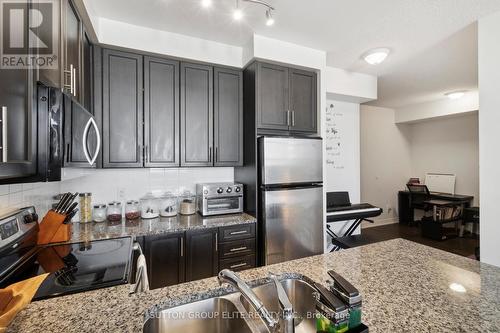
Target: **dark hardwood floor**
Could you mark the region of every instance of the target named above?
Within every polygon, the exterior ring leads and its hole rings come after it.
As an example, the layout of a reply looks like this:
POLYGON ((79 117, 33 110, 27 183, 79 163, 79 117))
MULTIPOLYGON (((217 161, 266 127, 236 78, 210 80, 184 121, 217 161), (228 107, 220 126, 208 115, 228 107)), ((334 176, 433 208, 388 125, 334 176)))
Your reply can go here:
POLYGON ((365 241, 365 243, 373 243, 398 238, 402 238, 432 247, 463 256, 475 259, 475 250, 479 245, 479 240, 475 237, 468 234, 461 238, 458 237, 449 239, 442 241, 438 241, 422 237, 421 232, 419 227, 398 224, 392 224, 366 228, 362 228, 362 237, 365 241))

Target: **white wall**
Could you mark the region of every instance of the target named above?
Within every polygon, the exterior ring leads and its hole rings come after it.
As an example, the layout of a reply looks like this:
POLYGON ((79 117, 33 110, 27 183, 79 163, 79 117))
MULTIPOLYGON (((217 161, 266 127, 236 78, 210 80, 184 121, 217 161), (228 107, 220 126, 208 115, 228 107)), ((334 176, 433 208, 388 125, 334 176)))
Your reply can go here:
POLYGON ((456 182, 455 193, 474 195, 475 204, 479 204, 479 139, 478 116, 477 112, 472 114, 443 119, 437 119, 411 125, 411 176, 424 180, 427 172, 456 174, 456 182))
POLYGON ((100 17, 97 32, 100 43, 150 52, 178 57, 230 66, 242 67, 243 48, 179 34, 139 26, 100 17))
POLYGON ((469 91, 462 98, 454 100, 444 97, 442 99, 435 101, 410 105, 398 108, 397 110, 395 119, 396 123, 409 123, 440 118, 460 115, 479 111, 479 95, 477 91, 469 91))
MULTIPOLYGON (((411 174, 410 129, 407 125, 399 125, 394 124, 395 110, 393 109, 362 105, 360 121, 361 131, 361 202, 367 202, 382 208, 384 212, 381 216, 376 218, 376 225, 388 224, 397 222, 397 192, 403 188, 411 174)), ((363 226, 371 226, 369 223, 363 226)))
POLYGON ((410 177, 418 177, 424 182, 426 173, 431 172, 457 174, 456 193, 473 195, 475 199, 475 204, 479 204, 479 147, 478 118, 477 113, 437 119, 408 124, 395 124, 394 118, 398 111, 391 109, 362 105, 361 110, 361 200, 384 208, 384 214, 377 219, 377 225, 397 222, 397 192, 404 189, 406 183, 410 177))
POLYGON ((478 40, 479 60, 479 97, 480 101, 479 122, 480 166, 480 188, 481 198, 480 202, 481 212, 480 234, 481 254, 481 261, 498 266, 500 266, 500 225, 498 215, 498 207, 500 199, 500 179, 499 175, 500 157, 499 145, 500 141, 500 50, 500 12, 479 20, 479 36, 478 40))
POLYGON ((346 71, 342 69, 330 67, 326 67, 325 72, 326 79, 325 80, 326 84, 327 98, 334 100, 340 100, 352 102, 362 103, 377 99, 377 77, 375 76, 359 73, 346 71))
MULTIPOLYGON (((327 111, 323 111, 323 124, 331 126, 324 126, 322 134, 324 141, 323 172, 325 192, 342 191, 348 191, 352 203, 359 203, 361 199, 360 192, 360 107, 359 103, 352 103, 341 101, 327 100, 327 111), (337 151, 340 155, 331 156, 325 148, 335 146, 340 143, 339 149, 337 151), (333 136, 326 132, 334 128, 339 133, 333 136)), ((335 232, 345 232, 348 223, 339 222, 332 225, 335 232)))

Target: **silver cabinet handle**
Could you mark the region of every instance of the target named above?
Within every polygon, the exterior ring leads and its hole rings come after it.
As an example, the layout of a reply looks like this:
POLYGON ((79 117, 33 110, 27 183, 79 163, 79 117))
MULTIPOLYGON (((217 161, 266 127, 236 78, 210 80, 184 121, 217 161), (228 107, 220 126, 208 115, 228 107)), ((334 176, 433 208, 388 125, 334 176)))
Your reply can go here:
POLYGON ((2 140, 1 144, 2 152, 2 158, 1 162, 5 164, 8 160, 8 137, 7 133, 8 129, 7 122, 7 110, 8 110, 6 106, 2 106, 2 112, 1 116, 2 116, 1 120, 0 120, 2 124, 2 140))
POLYGON ((292 119, 292 127, 295 126, 295 111, 291 111, 292 119))
POLYGON ((72 93, 75 97, 76 95, 76 66, 75 68, 72 64, 72 85, 73 89, 72 93))
POLYGON ((234 248, 230 249, 230 252, 234 252, 246 250, 248 248, 246 247, 241 247, 237 248, 234 248))
POLYGON ((180 239, 180 256, 183 257, 184 257, 184 239, 182 236, 180 239))
POLYGON ((64 83, 63 88, 65 89, 69 89, 69 91, 72 95, 73 91, 73 65, 70 65, 70 70, 64 70, 64 83), (66 84, 67 73, 70 77, 70 84, 66 84))
POLYGON ((147 144, 145 147, 145 155, 146 163, 149 163, 150 161, 150 154, 149 147, 147 144))
POLYGON ((212 147, 210 147, 209 150, 209 162, 212 162, 212 147))
POLYGON ((232 269, 246 266, 248 264, 245 262, 242 263, 230 266, 230 269, 232 269))
POLYGON ((287 126, 290 126, 290 112, 288 109, 286 112, 287 124, 287 126))
POLYGON ((98 127, 93 117, 91 118, 90 118, 86 125, 84 130, 82 143, 85 156, 89 164, 92 166, 95 162, 98 156, 100 151, 101 139, 98 127), (94 153, 92 158, 91 158, 87 149, 88 135, 88 131, 89 133, 90 126, 93 126, 96 132, 97 140, 97 145, 94 153))
POLYGON ((215 233, 215 251, 218 252, 218 233, 215 233))
POLYGON ((230 235, 238 235, 243 234, 248 232, 245 230, 242 231, 232 232, 231 231, 230 235))

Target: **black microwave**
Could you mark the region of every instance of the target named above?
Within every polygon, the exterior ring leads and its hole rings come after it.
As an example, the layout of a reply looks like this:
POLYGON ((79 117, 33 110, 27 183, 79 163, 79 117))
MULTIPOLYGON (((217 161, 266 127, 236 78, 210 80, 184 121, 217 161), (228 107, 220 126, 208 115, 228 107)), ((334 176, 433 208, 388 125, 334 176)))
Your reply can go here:
POLYGON ((61 181, 62 167, 96 168, 97 160, 100 155, 101 139, 100 130, 93 115, 80 104, 70 95, 63 93, 60 89, 46 86, 40 84, 37 88, 38 134, 38 166, 37 181, 61 181))

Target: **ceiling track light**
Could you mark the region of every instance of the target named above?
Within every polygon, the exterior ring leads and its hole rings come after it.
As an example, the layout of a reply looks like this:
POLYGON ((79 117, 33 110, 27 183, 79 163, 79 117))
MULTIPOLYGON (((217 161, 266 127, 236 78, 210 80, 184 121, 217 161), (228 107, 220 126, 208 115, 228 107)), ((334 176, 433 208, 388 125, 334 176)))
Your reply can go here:
MULTIPOLYGON (((275 20, 272 13, 275 9, 275 8, 265 1, 261 0, 240 0, 242 1, 264 6, 267 8, 265 13, 266 17, 266 26, 270 26, 274 25, 275 21, 275 20)), ((242 10, 240 9, 239 4, 239 0, 236 0, 236 7, 234 11, 233 12, 233 16, 234 20, 239 21, 243 18, 244 14, 242 10)))

